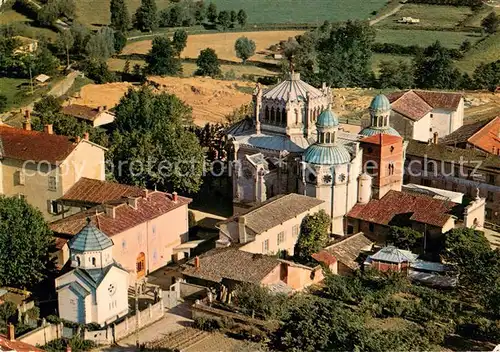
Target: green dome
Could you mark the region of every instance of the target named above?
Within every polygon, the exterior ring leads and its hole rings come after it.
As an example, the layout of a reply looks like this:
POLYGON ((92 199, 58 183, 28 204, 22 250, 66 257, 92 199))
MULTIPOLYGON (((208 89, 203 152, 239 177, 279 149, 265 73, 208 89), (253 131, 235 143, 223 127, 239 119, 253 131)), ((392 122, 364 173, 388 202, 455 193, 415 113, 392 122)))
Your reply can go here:
POLYGON ((397 136, 401 136, 400 135, 394 128, 390 127, 374 127, 370 126, 363 129, 359 134, 365 136, 370 136, 378 134, 385 134, 397 136))
POLYGON ((335 165, 347 163, 351 161, 351 156, 348 150, 342 145, 333 145, 333 146, 313 144, 307 148, 304 154, 304 161, 311 164, 328 165, 335 165))
POLYGON ((89 222, 83 229, 70 240, 68 245, 70 249, 81 252, 94 251, 101 251, 114 245, 111 239, 96 227, 96 226, 89 222))
POLYGON ((381 94, 379 94, 373 98, 370 105, 370 110, 377 111, 387 111, 391 110, 391 105, 388 99, 385 95, 381 94))
POLYGON ((335 127, 339 125, 339 122, 337 117, 334 113, 330 108, 328 108, 320 114, 317 120, 316 125, 316 126, 320 128, 335 127))

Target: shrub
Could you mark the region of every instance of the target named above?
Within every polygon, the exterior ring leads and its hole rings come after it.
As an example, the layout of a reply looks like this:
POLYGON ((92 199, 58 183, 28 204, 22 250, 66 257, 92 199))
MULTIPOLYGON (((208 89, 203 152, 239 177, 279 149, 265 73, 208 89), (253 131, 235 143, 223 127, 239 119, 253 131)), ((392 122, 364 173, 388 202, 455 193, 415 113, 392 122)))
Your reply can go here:
POLYGON ((201 316, 202 317, 196 317, 194 320, 194 326, 199 329, 202 330, 210 332, 218 330, 224 328, 223 322, 220 319, 216 318, 205 317, 201 316))

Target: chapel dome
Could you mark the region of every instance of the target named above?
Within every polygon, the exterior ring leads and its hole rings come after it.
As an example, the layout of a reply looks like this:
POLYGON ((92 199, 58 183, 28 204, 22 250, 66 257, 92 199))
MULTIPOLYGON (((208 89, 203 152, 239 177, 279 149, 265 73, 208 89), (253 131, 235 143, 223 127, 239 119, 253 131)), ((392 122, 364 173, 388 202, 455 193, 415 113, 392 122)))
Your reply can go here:
POLYGON ((400 136, 399 132, 393 128, 389 126, 385 127, 379 127, 369 126, 360 131, 360 135, 366 136, 370 136, 378 134, 385 134, 397 136, 401 137, 400 136))
POLYGON ((390 110, 391 110, 391 105, 388 99, 385 95, 381 94, 377 94, 372 100, 370 106, 370 110, 380 112, 386 112, 390 110))
POLYGON ((68 245, 70 249, 81 252, 96 251, 101 251, 114 245, 113 244, 112 240, 100 230, 93 224, 89 221, 85 227, 81 231, 71 238, 68 245))
POLYGON ((316 125, 317 127, 322 128, 335 127, 339 125, 339 121, 337 117, 330 107, 329 108, 322 112, 319 116, 317 120, 316 125))
POLYGON ((346 147, 341 144, 331 145, 325 145, 313 144, 307 148, 304 154, 304 161, 310 164, 327 165, 336 165, 348 163, 351 161, 351 156, 349 152, 346 147))
POLYGON ((263 93, 263 98, 270 100, 295 101, 305 101, 307 96, 310 98, 319 98, 326 95, 320 90, 308 84, 300 79, 300 73, 291 73, 287 80, 285 80, 272 88, 268 90, 263 93))

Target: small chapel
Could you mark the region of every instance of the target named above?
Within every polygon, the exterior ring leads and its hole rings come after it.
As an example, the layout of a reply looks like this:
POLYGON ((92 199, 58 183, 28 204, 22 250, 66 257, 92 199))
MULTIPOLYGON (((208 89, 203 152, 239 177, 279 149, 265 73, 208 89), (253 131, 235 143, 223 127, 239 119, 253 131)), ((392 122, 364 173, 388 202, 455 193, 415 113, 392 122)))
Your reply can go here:
POLYGON ((114 261, 112 253, 113 241, 88 220, 87 225, 69 241, 70 259, 70 265, 66 273, 56 279, 55 284, 58 295, 59 314, 60 318, 80 324, 96 323, 102 326, 106 325, 127 314, 129 309, 128 300, 129 273, 114 261))
POLYGON ((397 131, 390 126, 391 105, 387 97, 381 94, 374 97, 369 107, 370 125, 354 135, 339 129, 340 123, 332 108, 332 91, 324 83, 320 90, 301 80, 299 73, 292 72, 287 79, 265 91, 258 84, 253 94, 254 117, 243 120, 228 128, 227 135, 232 147, 232 178, 234 214, 257 205, 278 194, 297 193, 323 200, 324 210, 332 217, 331 234, 345 235, 350 232, 345 216, 357 203, 368 202, 372 199, 379 199, 391 190, 401 191, 406 144, 397 131))

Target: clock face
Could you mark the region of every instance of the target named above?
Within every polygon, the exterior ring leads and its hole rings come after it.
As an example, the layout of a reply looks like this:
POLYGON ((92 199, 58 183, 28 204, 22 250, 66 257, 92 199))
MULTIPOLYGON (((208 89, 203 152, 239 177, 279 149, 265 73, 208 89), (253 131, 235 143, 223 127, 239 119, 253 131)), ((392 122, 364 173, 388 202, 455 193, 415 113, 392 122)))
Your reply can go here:
POLYGON ((108 292, 110 296, 114 295, 116 291, 116 285, 113 283, 111 283, 108 288, 108 292))

